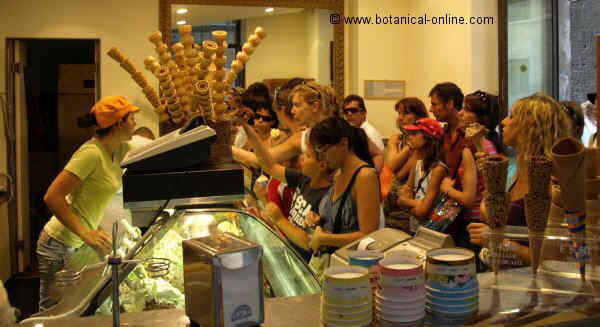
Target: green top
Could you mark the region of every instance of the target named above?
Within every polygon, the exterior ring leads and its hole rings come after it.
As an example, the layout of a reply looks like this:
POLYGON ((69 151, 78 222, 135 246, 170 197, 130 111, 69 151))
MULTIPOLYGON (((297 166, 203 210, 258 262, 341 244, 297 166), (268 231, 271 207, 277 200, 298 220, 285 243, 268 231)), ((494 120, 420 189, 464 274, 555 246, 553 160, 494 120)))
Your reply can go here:
MULTIPOLYGON (((103 213, 111 198, 119 189, 122 183, 122 170, 120 166, 123 159, 130 146, 126 142, 116 150, 112 158, 101 142, 96 139, 92 138, 81 146, 73 155, 64 169, 76 175, 81 181, 81 185, 66 198, 70 208, 80 219, 82 223, 90 229, 95 230, 103 219, 103 213)), ((51 237, 70 247, 79 247, 84 243, 80 238, 61 223, 54 215, 44 228, 51 237)))

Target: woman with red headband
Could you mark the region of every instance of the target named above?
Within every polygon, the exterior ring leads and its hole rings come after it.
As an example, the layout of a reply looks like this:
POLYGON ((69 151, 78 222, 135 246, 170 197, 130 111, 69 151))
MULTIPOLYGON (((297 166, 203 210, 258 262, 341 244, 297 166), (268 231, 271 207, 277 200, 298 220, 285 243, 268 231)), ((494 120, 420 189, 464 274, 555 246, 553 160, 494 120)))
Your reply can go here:
POLYGON ((94 105, 90 112, 78 119, 78 126, 82 128, 95 127, 95 135, 77 150, 64 168, 51 184, 44 197, 45 202, 54 215, 44 227, 37 244, 37 253, 41 275, 40 286, 40 312, 57 303, 48 297, 48 288, 56 272, 62 269, 66 258, 85 243, 101 252, 108 252, 111 247, 111 237, 105 232, 98 229, 105 209, 111 198, 119 189, 122 183, 122 174, 121 163, 129 148, 128 142, 135 131, 135 114, 139 109, 120 96, 105 97, 94 105))

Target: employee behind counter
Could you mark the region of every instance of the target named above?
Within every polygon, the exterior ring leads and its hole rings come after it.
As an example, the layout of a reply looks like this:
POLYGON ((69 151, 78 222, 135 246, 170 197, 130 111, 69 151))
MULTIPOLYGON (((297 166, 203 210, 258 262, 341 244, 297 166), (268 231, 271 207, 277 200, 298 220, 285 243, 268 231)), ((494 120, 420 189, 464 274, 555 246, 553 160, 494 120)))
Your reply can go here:
POLYGON ((135 129, 135 114, 140 110, 121 96, 111 96, 102 99, 92 107, 91 111, 78 119, 78 126, 82 128, 95 127, 95 135, 78 149, 64 168, 51 184, 43 199, 54 215, 44 227, 37 244, 37 252, 40 274, 40 311, 45 311, 57 303, 49 297, 49 286, 56 272, 62 270, 66 258, 85 243, 102 252, 108 252, 111 247, 111 237, 104 231, 98 228, 107 205, 122 185, 122 175, 121 162, 130 148, 129 144, 135 129))

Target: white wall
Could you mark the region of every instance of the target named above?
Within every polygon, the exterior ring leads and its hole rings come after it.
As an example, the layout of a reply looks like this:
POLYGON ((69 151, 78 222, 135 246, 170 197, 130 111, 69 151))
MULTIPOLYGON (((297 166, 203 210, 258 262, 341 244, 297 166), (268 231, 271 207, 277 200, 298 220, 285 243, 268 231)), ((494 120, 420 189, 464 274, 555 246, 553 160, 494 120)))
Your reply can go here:
POLYGON ((290 78, 300 76, 307 76, 308 72, 307 63, 307 45, 306 35, 307 31, 306 16, 304 12, 298 13, 252 18, 245 21, 247 31, 242 40, 246 40, 248 35, 253 33, 256 27, 261 26, 266 29, 268 34, 266 38, 259 46, 251 57, 246 68, 246 85, 261 81, 267 78, 290 78))
MULTIPOLYGON (((406 96, 417 96, 429 107, 428 92, 438 82, 451 81, 460 86, 465 94, 480 89, 498 94, 498 48, 497 25, 372 25, 346 25, 346 94, 353 93, 364 95, 364 80, 406 80, 406 96)), ((497 17, 497 1, 459 0, 447 0, 442 3, 435 0, 374 0, 368 1, 346 0, 346 16, 370 16, 374 18, 376 14, 398 16, 410 14, 414 16, 425 14, 429 16, 451 14, 455 16, 490 16, 497 17)), ((393 107, 396 100, 367 100, 368 118, 385 137, 396 132, 393 107)))
POLYGON ((329 42, 333 40, 333 28, 329 22, 329 11, 308 9, 298 13, 258 17, 245 20, 245 31, 244 40, 252 33, 256 27, 261 26, 266 29, 268 35, 252 56, 246 69, 246 85, 270 78, 289 78, 298 77, 313 78, 320 83, 327 84, 331 83, 329 75, 329 42))
MULTIPOLYGON (((121 49, 137 66, 139 70, 143 70, 143 57, 154 54, 152 44, 147 40, 147 36, 158 29, 158 1, 136 0, 121 1, 117 0, 89 1, 66 0, 46 1, 22 0, 10 1, 0 1, 0 12, 3 16, 0 20, 0 92, 5 92, 5 41, 7 37, 16 38, 88 38, 101 40, 101 78, 102 96, 123 95, 142 108, 142 113, 137 116, 138 125, 148 126, 157 132, 158 128, 156 117, 142 92, 123 69, 105 54, 113 45, 121 49)), ((5 279, 10 268, 5 263, 9 262, 7 240, 1 234, 0 241, 0 278, 5 279)), ((7 220, 5 207, 0 214, 0 229, 5 230, 7 220)), ((0 151, 6 155, 6 146, 4 138, 0 139, 0 151)), ((0 161, 0 169, 6 172, 6 161, 4 157, 0 161)), ((152 80, 146 71, 144 73, 148 79, 152 80)))

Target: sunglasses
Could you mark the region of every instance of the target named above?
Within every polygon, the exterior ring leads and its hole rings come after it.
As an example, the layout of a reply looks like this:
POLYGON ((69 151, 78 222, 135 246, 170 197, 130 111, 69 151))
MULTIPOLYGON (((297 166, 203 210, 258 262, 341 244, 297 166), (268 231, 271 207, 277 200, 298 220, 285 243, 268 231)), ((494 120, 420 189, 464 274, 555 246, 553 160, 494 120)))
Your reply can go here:
POLYGON ((488 94, 482 91, 478 90, 479 91, 474 92, 474 95, 478 96, 483 103, 486 104, 487 104, 488 100, 488 94))
POLYGON ((345 108, 343 109, 343 113, 347 115, 351 114, 355 114, 362 111, 360 108, 351 107, 349 108, 345 108))
POLYGON ((258 120, 259 119, 265 122, 272 122, 274 120, 273 117, 266 115, 255 114, 254 116, 254 120, 258 120))

